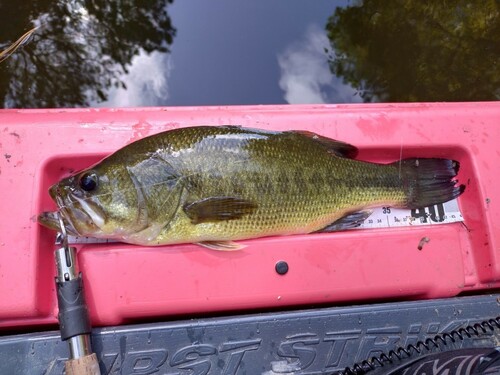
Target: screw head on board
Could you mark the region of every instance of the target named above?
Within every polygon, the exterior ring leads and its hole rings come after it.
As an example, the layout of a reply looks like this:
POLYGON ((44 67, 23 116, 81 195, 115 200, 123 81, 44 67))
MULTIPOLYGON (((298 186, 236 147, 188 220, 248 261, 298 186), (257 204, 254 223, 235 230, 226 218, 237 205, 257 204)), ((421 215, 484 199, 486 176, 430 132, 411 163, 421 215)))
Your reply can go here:
POLYGON ((276 272, 281 275, 285 275, 288 272, 289 268, 289 267, 286 261, 283 261, 281 260, 276 263, 275 268, 276 272))

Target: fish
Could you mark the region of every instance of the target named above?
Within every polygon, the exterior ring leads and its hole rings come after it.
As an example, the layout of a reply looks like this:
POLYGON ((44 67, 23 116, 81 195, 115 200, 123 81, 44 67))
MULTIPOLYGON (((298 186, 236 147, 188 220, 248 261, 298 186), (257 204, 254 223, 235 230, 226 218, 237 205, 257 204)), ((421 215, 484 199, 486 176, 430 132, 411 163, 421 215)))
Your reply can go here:
POLYGON ((340 231, 358 226, 369 216, 375 207, 388 206, 413 209, 441 203, 457 198, 466 190, 456 179, 460 165, 458 161, 440 158, 410 158, 382 164, 356 160, 358 149, 350 144, 307 131, 272 131, 234 126, 196 126, 170 130, 140 139, 123 147, 92 166, 61 180, 49 188, 49 194, 57 205, 58 211, 40 213, 38 220, 43 226, 58 230, 60 215, 68 233, 83 236, 110 239, 132 244, 148 246, 194 243, 211 249, 230 251, 244 247, 236 241, 253 238, 340 231))

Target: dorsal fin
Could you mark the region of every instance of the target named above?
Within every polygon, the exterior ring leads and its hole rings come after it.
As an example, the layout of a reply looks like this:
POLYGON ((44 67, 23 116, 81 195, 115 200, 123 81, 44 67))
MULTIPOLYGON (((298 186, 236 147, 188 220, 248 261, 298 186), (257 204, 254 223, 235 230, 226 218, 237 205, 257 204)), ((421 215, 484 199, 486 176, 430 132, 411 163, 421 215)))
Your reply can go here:
POLYGON ((358 153, 358 149, 354 146, 350 144, 322 136, 317 134, 313 132, 301 130, 294 130, 289 132, 301 135, 311 139, 323 145, 336 155, 340 157, 343 157, 352 159, 356 157, 358 153))

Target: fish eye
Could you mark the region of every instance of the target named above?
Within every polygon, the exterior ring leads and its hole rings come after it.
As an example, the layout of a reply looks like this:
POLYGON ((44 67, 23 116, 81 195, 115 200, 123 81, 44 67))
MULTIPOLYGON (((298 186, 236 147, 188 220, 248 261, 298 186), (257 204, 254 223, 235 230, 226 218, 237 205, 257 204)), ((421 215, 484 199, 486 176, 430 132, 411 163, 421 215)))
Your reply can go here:
POLYGON ((88 192, 92 191, 96 189, 98 184, 98 178, 96 174, 92 172, 88 173, 86 173, 81 176, 79 180, 79 185, 83 190, 88 192))

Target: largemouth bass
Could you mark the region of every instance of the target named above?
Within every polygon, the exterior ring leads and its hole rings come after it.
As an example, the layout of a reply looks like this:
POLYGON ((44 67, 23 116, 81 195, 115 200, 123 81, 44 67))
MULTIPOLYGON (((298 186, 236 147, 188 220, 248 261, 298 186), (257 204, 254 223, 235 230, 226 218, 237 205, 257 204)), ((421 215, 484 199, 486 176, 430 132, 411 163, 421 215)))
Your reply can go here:
POLYGON ((58 213, 46 212, 38 216, 41 223, 54 229, 58 228, 56 214, 61 216, 68 231, 78 235, 119 240, 123 242, 150 246, 183 243, 197 243, 217 250, 231 250, 241 247, 233 241, 266 236, 301 234, 322 231, 330 232, 355 227, 368 217, 373 207, 382 206, 417 208, 444 202, 458 197, 466 188, 455 180, 459 167, 459 162, 446 159, 407 159, 384 165, 354 160, 357 150, 354 146, 305 131, 274 132, 230 126, 214 127, 201 126, 171 130, 144 138, 122 148, 95 165, 57 183, 50 188, 50 194, 57 204, 58 213))

